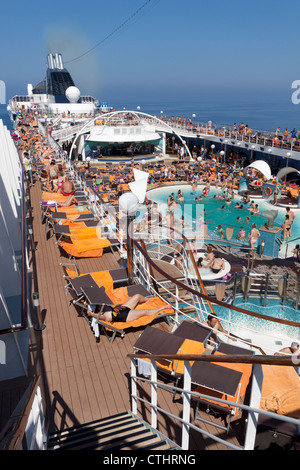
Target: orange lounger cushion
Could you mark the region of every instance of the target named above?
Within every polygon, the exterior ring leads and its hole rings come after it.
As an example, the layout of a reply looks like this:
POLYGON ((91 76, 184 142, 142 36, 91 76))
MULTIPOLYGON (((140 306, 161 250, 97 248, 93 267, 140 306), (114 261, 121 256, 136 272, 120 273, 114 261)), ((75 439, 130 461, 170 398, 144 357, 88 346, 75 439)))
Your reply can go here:
MULTIPOLYGON (((183 355, 202 355, 205 349, 203 343, 189 339, 185 339, 182 345, 178 354, 183 355)), ((169 361, 156 361, 157 365, 162 368, 170 372, 174 372, 177 374, 184 374, 184 361, 179 361, 175 360, 171 362, 169 361)), ((194 361, 189 361, 191 366, 193 365, 194 361)))
POLYGON ((300 412, 300 383, 298 374, 293 367, 269 365, 262 365, 263 375, 263 381, 260 406, 263 410, 275 412, 279 414, 297 418, 299 418, 300 412))
MULTIPOLYGON (((103 287, 106 289, 104 290, 109 290, 113 289, 113 280, 108 270, 104 270, 104 271, 91 272, 89 273, 93 279, 99 286, 99 287, 103 287)), ((77 272, 72 270, 68 268, 66 268, 67 275, 74 278, 78 277, 77 272)), ((82 273, 79 277, 81 276, 85 276, 87 273, 83 274, 82 273)))
POLYGON ((62 195, 61 193, 49 192, 43 192, 42 195, 42 200, 44 201, 48 201, 52 200, 57 202, 58 203, 63 203, 66 201, 67 197, 62 195))
POLYGON ((77 240, 71 233, 71 237, 72 243, 76 248, 79 254, 80 253, 86 252, 88 251, 102 249, 110 246, 110 241, 106 238, 93 238, 83 239, 77 240))
MULTIPOLYGON (((75 228, 69 229, 71 230, 71 234, 74 240, 81 240, 94 239, 101 238, 101 227, 79 227, 79 229, 73 229, 75 228)), ((76 221, 73 225, 73 227, 76 223, 76 221)))
POLYGON ((288 188, 290 192, 290 193, 293 198, 298 198, 299 192, 299 191, 300 190, 296 189, 290 187, 288 188))
POLYGON ((76 257, 74 258, 81 257, 87 258, 92 257, 101 257, 103 253, 103 248, 93 249, 90 248, 89 250, 85 249, 84 251, 79 251, 77 247, 77 246, 72 243, 68 243, 63 241, 59 241, 60 245, 63 250, 71 256, 76 257))

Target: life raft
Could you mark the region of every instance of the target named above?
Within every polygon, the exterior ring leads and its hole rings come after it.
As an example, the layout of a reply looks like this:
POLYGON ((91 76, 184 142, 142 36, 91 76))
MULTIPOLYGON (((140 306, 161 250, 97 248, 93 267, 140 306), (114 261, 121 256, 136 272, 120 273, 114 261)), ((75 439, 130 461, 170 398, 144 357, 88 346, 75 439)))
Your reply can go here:
POLYGON ((272 195, 273 192, 271 187, 266 187, 264 190, 264 194, 268 197, 272 195))

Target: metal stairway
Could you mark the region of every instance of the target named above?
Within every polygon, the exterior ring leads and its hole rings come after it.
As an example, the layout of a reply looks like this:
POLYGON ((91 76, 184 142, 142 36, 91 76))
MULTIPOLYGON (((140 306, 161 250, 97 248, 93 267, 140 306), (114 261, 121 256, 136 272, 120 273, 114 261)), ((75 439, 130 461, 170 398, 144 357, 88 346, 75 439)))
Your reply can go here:
POLYGON ((136 450, 180 450, 180 447, 173 443, 167 438, 159 433, 144 421, 128 411, 105 418, 69 428, 59 432, 52 433, 48 435, 47 450, 136 450))

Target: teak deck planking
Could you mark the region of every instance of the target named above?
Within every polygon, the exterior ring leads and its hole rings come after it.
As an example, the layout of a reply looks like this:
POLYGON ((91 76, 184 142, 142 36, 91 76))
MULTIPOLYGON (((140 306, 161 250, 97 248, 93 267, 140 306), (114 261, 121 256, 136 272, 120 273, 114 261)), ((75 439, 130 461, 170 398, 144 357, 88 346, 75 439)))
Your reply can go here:
MULTIPOLYGON (((42 195, 40 186, 38 182, 31 190, 32 219, 36 249, 35 256, 38 288, 42 317, 45 328, 41 331, 32 330, 29 356, 30 374, 40 374, 47 428, 49 432, 65 429, 71 426, 102 418, 131 409, 130 385, 130 360, 126 355, 133 352, 133 346, 143 329, 128 331, 123 339, 117 336, 112 345, 102 333, 98 343, 85 319, 78 314, 65 290, 66 283, 60 263, 69 261, 61 252, 53 237, 45 238, 45 227, 41 222, 40 204, 42 195)), ((118 256, 107 251, 101 258, 77 260, 81 272, 89 272, 104 269, 112 269, 120 267, 118 256)), ((165 415, 158 415, 159 431, 181 445, 181 425, 165 415)), ((158 405, 177 416, 181 416, 182 408, 182 399, 178 395, 173 403, 171 393, 161 389, 158 398, 158 405)), ((225 446, 192 431, 190 439, 190 450, 216 449, 228 449, 225 446)), ((201 423, 202 429, 226 438, 226 432, 201 423)), ((138 407, 141 417, 150 419, 150 408, 140 403, 138 407)), ((155 322, 151 325, 165 330, 169 328, 165 321, 155 322)), ((227 438, 239 446, 234 431, 227 438)), ((140 395, 149 397, 148 387, 144 386, 140 395)), ((2 400, 9 401, 1 386, 2 400)), ((206 420, 208 415, 204 413, 206 420)))

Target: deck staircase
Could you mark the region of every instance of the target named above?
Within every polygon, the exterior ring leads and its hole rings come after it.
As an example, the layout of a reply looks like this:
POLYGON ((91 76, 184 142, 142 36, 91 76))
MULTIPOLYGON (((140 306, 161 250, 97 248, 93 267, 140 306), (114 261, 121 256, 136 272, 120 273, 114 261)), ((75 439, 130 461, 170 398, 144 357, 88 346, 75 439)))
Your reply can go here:
POLYGON ((267 294, 269 295, 278 296, 278 280, 270 278, 270 279, 267 286, 266 281, 266 276, 252 273, 251 278, 251 285, 249 291, 249 295, 256 296, 264 296, 267 288, 267 294))
POLYGON ((113 450, 117 451, 130 450, 180 450, 180 447, 175 444, 141 419, 128 411, 105 418, 72 427, 62 431, 49 434, 47 444, 47 450, 113 450))

